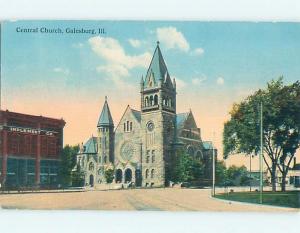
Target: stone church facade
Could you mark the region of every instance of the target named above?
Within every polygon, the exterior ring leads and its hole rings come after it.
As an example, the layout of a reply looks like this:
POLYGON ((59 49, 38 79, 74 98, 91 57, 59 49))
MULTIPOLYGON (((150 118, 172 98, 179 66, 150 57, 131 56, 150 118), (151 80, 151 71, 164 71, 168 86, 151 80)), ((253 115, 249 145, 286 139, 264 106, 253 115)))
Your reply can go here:
POLYGON ((133 109, 128 105, 119 123, 115 126, 109 107, 108 102, 106 97, 97 125, 98 133, 97 137, 90 137, 85 144, 81 146, 80 150, 77 156, 77 166, 84 174, 85 186, 95 186, 106 183, 105 172, 109 169, 114 170, 114 178, 113 183, 125 185, 131 185, 143 187, 161 187, 169 184, 168 174, 172 168, 172 159, 179 148, 184 149, 189 155, 202 160, 205 166, 205 180, 211 180, 212 154, 212 143, 202 141, 200 129, 198 128, 191 110, 185 113, 176 113, 176 80, 171 78, 161 52, 159 45, 158 43, 145 77, 140 80, 141 105, 141 111, 133 109))

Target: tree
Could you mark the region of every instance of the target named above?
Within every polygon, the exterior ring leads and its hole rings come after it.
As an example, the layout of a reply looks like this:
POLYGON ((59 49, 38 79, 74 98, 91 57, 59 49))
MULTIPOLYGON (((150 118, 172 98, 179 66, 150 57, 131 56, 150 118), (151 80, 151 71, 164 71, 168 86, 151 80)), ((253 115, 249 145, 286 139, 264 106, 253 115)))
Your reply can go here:
POLYGON ((66 145, 63 149, 62 151, 60 165, 59 171, 59 175, 60 183, 61 183, 63 187, 68 186, 70 186, 72 182, 72 169, 75 167, 76 163, 76 154, 78 153, 79 149, 79 145, 74 146, 66 145))
POLYGON ((114 170, 112 169, 107 169, 109 170, 105 170, 105 178, 107 183, 112 183, 112 182, 114 178, 114 170))
POLYGON ((216 176, 216 185, 220 186, 225 185, 226 185, 226 167, 224 162, 223 160, 221 161, 216 161, 215 178, 216 176))
POLYGON ((228 182, 229 185, 246 185, 248 180, 248 174, 247 170, 245 166, 237 167, 239 166, 231 165, 226 171, 226 178, 228 182))
POLYGON ((78 164, 76 167, 76 170, 71 173, 71 176, 72 182, 71 182, 73 187, 79 187, 84 186, 84 172, 80 170, 80 166, 78 164))
POLYGON ((183 149, 179 149, 176 154, 173 163, 173 167, 171 176, 171 180, 175 182, 185 182, 198 181, 203 177, 204 171, 204 166, 202 162, 198 159, 192 157, 186 153, 183 149))
MULTIPOLYGON (((262 102, 263 108, 263 159, 271 175, 272 190, 276 192, 276 169, 278 168, 282 173, 283 178, 286 177, 289 167, 291 161, 294 156, 296 151, 299 147, 299 141, 300 135, 299 131, 300 111, 300 82, 298 81, 290 85, 284 86, 282 76, 277 80, 273 80, 267 84, 267 88, 264 90, 260 89, 240 103, 234 104, 230 113, 231 119, 225 123, 223 135, 224 155, 225 158, 234 153, 241 153, 258 155, 260 150, 260 123, 259 119, 260 111, 259 107, 262 102)), ((282 191, 285 191, 285 181, 282 184, 282 191)))

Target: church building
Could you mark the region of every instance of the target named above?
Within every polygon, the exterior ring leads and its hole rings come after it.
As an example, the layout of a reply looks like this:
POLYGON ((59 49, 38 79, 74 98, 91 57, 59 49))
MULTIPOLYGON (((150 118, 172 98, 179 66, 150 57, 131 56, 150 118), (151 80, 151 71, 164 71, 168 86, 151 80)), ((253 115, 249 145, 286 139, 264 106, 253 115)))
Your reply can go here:
POLYGON ((140 110, 133 109, 128 105, 119 123, 115 125, 110 111, 108 102, 106 97, 97 125, 98 133, 97 137, 90 137, 85 144, 81 146, 80 150, 77 156, 77 166, 84 174, 84 184, 91 187, 106 183, 106 179, 105 172, 109 169, 113 170, 114 176, 113 183, 120 184, 124 187, 129 185, 133 185, 137 187, 162 187, 168 185, 170 181, 169 175, 172 168, 172 159, 179 148, 183 149, 190 155, 200 160, 204 163, 205 169, 204 175, 206 180, 210 180, 211 176, 213 147, 211 142, 204 142, 201 138, 201 132, 196 123, 193 114, 191 110, 184 113, 177 113, 176 108, 176 83, 175 79, 171 80, 170 75, 163 57, 158 42, 145 77, 140 79, 140 110))

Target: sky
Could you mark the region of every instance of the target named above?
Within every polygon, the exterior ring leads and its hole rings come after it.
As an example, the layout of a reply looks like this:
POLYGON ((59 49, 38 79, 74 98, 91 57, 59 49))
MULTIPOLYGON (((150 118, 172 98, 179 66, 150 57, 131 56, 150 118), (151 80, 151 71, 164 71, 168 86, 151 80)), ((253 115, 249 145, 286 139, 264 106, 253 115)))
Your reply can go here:
MULTIPOLYGON (((135 109, 140 110, 140 99, 139 86, 141 75, 145 75, 158 40, 170 75, 177 80, 177 113, 192 110, 204 141, 213 140, 219 152, 219 158, 222 159, 222 137, 223 125, 229 118, 229 112, 233 104, 242 100, 259 88, 265 88, 268 81, 283 76, 286 84, 299 80, 300 68, 300 23, 213 22, 175 21, 7 21, 2 24, 1 60, 2 66, 2 109, 31 114, 64 119, 67 123, 64 132, 64 143, 73 145, 86 141, 92 134, 96 135, 96 126, 106 95, 116 126, 128 104, 135 109), (77 33, 66 33, 74 28, 88 30, 104 29, 105 34, 77 33), (63 33, 40 33, 40 28, 58 29, 63 33), (25 30, 37 28, 39 32, 19 32, 25 30)), ((248 165, 248 159, 241 155, 234 155, 227 160, 227 164, 248 165)), ((258 169, 257 162, 254 158, 254 169, 258 169)))

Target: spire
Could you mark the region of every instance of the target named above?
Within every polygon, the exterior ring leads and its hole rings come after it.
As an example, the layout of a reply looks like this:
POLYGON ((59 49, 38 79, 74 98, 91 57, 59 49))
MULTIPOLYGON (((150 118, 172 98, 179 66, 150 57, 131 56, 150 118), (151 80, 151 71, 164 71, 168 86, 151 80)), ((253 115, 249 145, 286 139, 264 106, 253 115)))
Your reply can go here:
POLYGON ((142 84, 140 85, 144 85, 144 80, 143 75, 142 75, 140 83, 142 84))
POLYGON ((105 96, 105 100, 103 108, 98 121, 97 127, 108 126, 114 126, 113 121, 108 104, 107 100, 107 96, 105 96))
POLYGON ((170 77, 163 57, 159 46, 159 41, 157 41, 157 45, 155 50, 149 67, 145 78, 145 87, 148 87, 149 82, 154 81, 156 85, 157 84, 159 80, 165 81, 166 79, 170 79, 170 77), (150 80, 153 79, 155 80, 150 80))

